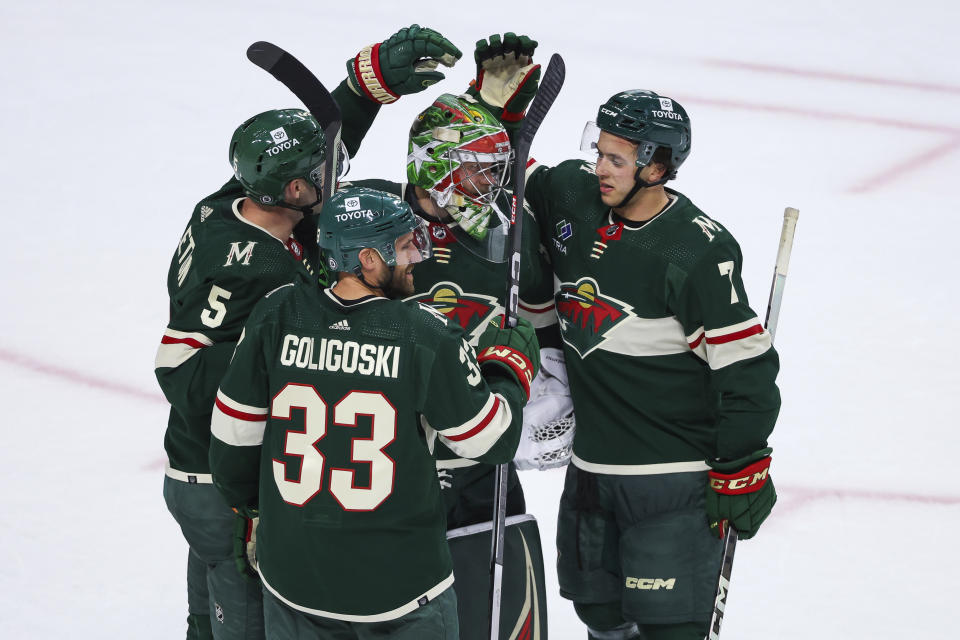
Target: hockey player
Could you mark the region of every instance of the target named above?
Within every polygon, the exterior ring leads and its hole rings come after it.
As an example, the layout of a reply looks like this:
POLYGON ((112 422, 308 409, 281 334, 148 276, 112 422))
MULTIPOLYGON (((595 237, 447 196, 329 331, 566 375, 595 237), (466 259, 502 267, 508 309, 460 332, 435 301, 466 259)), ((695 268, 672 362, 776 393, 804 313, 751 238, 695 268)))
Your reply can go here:
POLYGON ((592 639, 701 640, 706 634, 720 562, 720 538, 727 523, 735 524, 742 538, 752 538, 777 499, 769 471, 771 449, 766 445, 781 405, 775 381, 779 365, 770 337, 749 305, 741 276, 742 258, 739 246, 726 228, 702 212, 684 195, 665 186, 691 151, 691 131, 688 113, 675 101, 648 91, 627 90, 608 99, 584 132, 583 147, 597 154, 596 164, 568 160, 551 169, 534 164, 528 171, 526 198, 537 216, 559 285, 556 301, 578 427, 558 518, 558 572, 561 594, 573 602, 592 639))
MULTIPOLYGON (((189 545, 187 573, 188 638, 263 638, 260 584, 243 578, 234 564, 234 528, 246 523, 233 515, 212 485, 208 459, 211 414, 217 388, 251 308, 267 291, 292 280, 315 283, 322 273, 315 242, 314 209, 318 209, 325 141, 317 122, 305 111, 290 109, 265 112, 240 125, 230 142, 229 157, 235 177, 196 206, 173 257, 169 272, 170 320, 156 357, 156 374, 171 408, 165 439, 168 460, 163 494, 189 545)), ((397 95, 419 91, 443 76, 432 69, 437 61, 452 65, 461 52, 436 32, 416 26, 401 30, 376 48, 376 74, 366 73, 352 82, 377 82, 397 95)), ((355 153, 381 103, 353 90, 348 79, 332 92, 344 112, 344 152, 355 153)))
MULTIPOLYGON (((428 225, 436 258, 417 267, 416 294, 408 298, 429 305, 462 327, 474 345, 489 322, 502 313, 508 272, 510 196, 509 183, 512 155, 510 138, 503 124, 474 97, 443 94, 415 118, 408 142, 407 184, 400 184, 383 180, 361 180, 350 183, 385 190, 402 197, 428 225)), ((463 639, 487 636, 490 522, 493 511, 495 466, 461 456, 441 442, 436 447, 438 473, 444 497, 457 583, 461 632, 463 639)), ((508 472, 507 514, 512 516, 507 541, 501 630, 508 636, 519 622, 544 638, 547 634, 542 552, 535 520, 525 514, 525 500, 515 466, 511 461, 508 472), (530 606, 528 595, 536 595, 537 606, 530 606)), ((528 215, 524 222, 520 281, 521 315, 538 327, 538 336, 549 336, 550 327, 557 333, 553 303, 553 283, 545 257, 539 251, 539 236, 534 218, 528 215)), ((525 37, 506 33, 503 40, 513 65, 503 64, 487 77, 487 86, 509 86, 508 77, 529 77, 524 85, 530 93, 511 100, 511 94, 488 95, 501 117, 506 113, 505 102, 518 111, 512 118, 515 124, 535 91, 539 68, 528 59, 537 44, 525 37)), ((503 48, 496 52, 503 59, 503 48)))
POLYGON ((319 243, 338 281, 326 290, 301 280, 272 292, 254 309, 219 391, 212 423, 211 463, 214 482, 229 504, 252 515, 258 508, 257 565, 265 590, 264 603, 267 636, 273 640, 317 638, 459 639, 451 560, 445 538, 444 510, 430 448, 437 439, 461 455, 494 464, 511 459, 519 437, 522 408, 539 364, 536 337, 528 322, 504 331, 491 324, 481 337, 478 358, 459 325, 425 305, 393 299, 413 291, 414 269, 430 253, 429 235, 421 219, 400 198, 372 189, 353 188, 340 191, 324 206, 319 224, 319 243))

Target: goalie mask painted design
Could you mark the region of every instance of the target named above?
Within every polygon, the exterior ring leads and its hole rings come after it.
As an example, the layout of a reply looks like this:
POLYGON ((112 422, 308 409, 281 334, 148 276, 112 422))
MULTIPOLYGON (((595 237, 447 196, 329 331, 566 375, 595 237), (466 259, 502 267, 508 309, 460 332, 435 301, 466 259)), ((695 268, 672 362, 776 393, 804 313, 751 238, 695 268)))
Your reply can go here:
POLYGON ((448 212, 464 231, 473 237, 481 240, 486 236, 495 201, 509 181, 509 173, 513 154, 507 132, 486 109, 466 97, 443 94, 429 107, 418 115, 411 128, 408 147, 407 166, 407 180, 429 192, 433 201, 448 212))

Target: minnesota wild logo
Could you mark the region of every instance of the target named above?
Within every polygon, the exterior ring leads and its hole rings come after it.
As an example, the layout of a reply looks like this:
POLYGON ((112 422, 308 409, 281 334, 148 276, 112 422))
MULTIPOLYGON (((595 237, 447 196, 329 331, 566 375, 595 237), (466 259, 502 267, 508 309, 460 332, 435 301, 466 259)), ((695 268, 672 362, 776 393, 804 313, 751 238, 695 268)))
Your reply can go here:
POLYGON ((564 341, 579 353, 582 358, 586 356, 606 340, 612 330, 626 320, 634 316, 632 306, 608 296, 602 295, 595 280, 591 278, 583 278, 574 283, 562 283, 556 297, 556 306, 561 326, 564 341))
POLYGON ((414 295, 406 299, 419 302, 435 309, 463 328, 465 332, 471 339, 479 336, 485 326, 485 321, 492 317, 499 308, 499 302, 495 297, 472 293, 466 293, 455 283, 444 281, 434 285, 429 292, 414 295))

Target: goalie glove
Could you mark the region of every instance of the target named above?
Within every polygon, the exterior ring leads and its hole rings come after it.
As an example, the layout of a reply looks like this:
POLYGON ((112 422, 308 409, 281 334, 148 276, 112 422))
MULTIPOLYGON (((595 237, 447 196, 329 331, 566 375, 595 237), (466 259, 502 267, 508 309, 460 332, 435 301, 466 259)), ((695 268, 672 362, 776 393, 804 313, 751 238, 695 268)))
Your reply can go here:
POLYGON ((506 374, 513 378, 522 389, 527 400, 530 398, 530 386, 540 367, 540 349, 534 328, 529 321, 519 317, 515 328, 503 328, 504 315, 492 319, 478 340, 478 352, 477 361, 485 377, 489 375, 506 374))
POLYGON ((775 488, 769 474, 771 448, 766 448, 744 457, 730 462, 709 461, 708 486, 706 492, 706 508, 709 526, 714 533, 722 538, 729 523, 736 527, 739 539, 748 539, 754 536, 762 523, 769 515, 777 499, 775 488))
POLYGON ((488 39, 477 41, 474 57, 477 65, 476 77, 466 92, 497 116, 510 134, 518 128, 528 106, 537 92, 541 71, 540 65, 532 63, 532 56, 538 43, 526 36, 506 32, 502 38, 497 34, 491 35, 488 39))
POLYGON ((234 534, 234 559, 238 572, 248 580, 258 580, 256 553, 256 532, 259 522, 259 514, 257 508, 250 507, 232 508, 236 514, 234 534))
POLYGON ((518 470, 543 470, 566 466, 571 456, 575 422, 562 349, 544 347, 541 351, 541 371, 532 382, 530 400, 524 408, 522 434, 514 462, 518 470))
POLYGON ((435 71, 440 63, 451 68, 462 55, 458 48, 436 31, 414 24, 407 28, 401 29, 383 42, 364 47, 357 55, 347 61, 348 85, 353 92, 372 101, 387 104, 396 101, 400 96, 419 92, 443 79, 445 74, 435 71))

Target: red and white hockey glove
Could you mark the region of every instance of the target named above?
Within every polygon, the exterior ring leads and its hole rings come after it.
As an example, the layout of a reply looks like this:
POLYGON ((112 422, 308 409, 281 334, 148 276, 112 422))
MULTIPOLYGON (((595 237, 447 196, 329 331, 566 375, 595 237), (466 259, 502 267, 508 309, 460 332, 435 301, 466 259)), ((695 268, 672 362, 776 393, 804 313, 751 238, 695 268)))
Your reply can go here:
POLYGON ((474 57, 477 65, 477 75, 466 92, 496 115, 508 131, 517 128, 538 89, 541 72, 540 64, 533 64, 532 57, 538 43, 524 35, 518 36, 510 31, 501 36, 497 34, 491 35, 488 39, 477 41, 474 57))
POLYGON ((364 47, 357 55, 347 61, 348 84, 353 93, 383 104, 392 103, 404 95, 420 92, 443 79, 445 74, 435 71, 440 63, 451 68, 462 55, 461 51, 441 34, 436 31, 415 24, 402 29, 383 42, 364 47))
POLYGON ((479 338, 477 362, 481 367, 481 372, 497 374, 507 373, 520 385, 526 398, 530 398, 530 386, 540 367, 540 350, 535 330, 529 321, 519 317, 517 326, 513 328, 501 328, 505 317, 501 316, 493 319, 479 338))
POLYGON ((771 448, 766 448, 744 457, 730 462, 707 461, 711 468, 706 495, 706 508, 709 526, 714 533, 722 538, 729 523, 736 527, 739 539, 748 539, 754 536, 762 523, 769 515, 777 498, 772 479, 769 474, 771 448))

